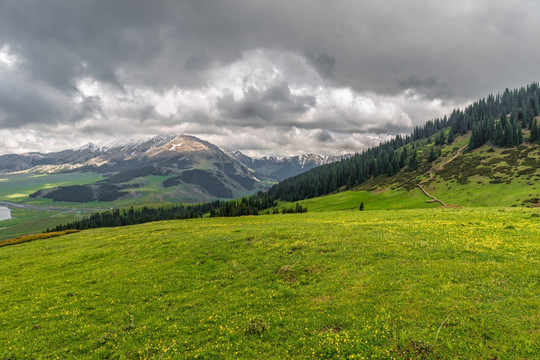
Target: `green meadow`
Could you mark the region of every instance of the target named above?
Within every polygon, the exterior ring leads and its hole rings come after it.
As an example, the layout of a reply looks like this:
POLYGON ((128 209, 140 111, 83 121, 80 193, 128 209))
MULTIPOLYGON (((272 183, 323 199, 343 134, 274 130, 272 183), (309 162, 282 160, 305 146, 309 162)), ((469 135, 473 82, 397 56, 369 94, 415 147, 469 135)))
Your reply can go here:
POLYGON ((49 227, 51 228, 55 226, 71 222, 88 215, 88 213, 84 213, 77 211, 42 210, 31 210, 16 208, 11 208, 11 219, 2 221, 0 223, 0 240, 8 239, 29 234, 41 233, 49 227))
POLYGON ((536 359, 540 351, 540 215, 537 209, 495 208, 434 209, 343 211, 231 218, 213 218, 151 223, 132 227, 99 229, 0 248, 0 358, 13 359, 412 359, 536 359))
MULTIPOLYGON (((408 209, 421 208, 435 208, 441 205, 437 203, 426 203, 427 198, 419 189, 411 191, 399 190, 377 191, 367 191, 363 190, 353 191, 345 191, 330 195, 299 201, 301 205, 308 208, 308 211, 318 212, 344 210, 358 210, 361 203, 364 203, 364 210, 408 209)), ((295 204, 286 203, 282 206, 287 207, 295 206, 295 204)))
POLYGON ((20 173, 0 174, 0 201, 16 202, 39 203, 39 199, 30 199, 29 195, 39 190, 52 188, 60 186, 78 185, 89 184, 103 179, 102 175, 92 172, 72 172, 70 173, 40 174, 34 173, 20 173))

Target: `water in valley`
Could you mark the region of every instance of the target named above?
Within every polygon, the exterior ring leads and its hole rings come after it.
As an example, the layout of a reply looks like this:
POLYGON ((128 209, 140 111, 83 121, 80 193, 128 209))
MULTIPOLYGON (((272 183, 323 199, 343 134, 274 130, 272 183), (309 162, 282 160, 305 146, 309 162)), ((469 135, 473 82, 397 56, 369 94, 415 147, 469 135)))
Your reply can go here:
POLYGON ((11 218, 11 214, 9 208, 0 206, 0 221, 5 220, 7 220, 11 218))

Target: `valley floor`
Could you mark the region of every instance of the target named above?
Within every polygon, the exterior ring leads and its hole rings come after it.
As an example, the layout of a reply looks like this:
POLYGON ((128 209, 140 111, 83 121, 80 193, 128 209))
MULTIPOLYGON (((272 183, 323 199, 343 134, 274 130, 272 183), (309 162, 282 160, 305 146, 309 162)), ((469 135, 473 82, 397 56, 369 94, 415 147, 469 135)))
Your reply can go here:
POLYGON ((88 359, 144 359, 223 358, 234 359, 387 358, 462 359, 532 359, 540 353, 540 217, 537 209, 478 208, 474 209, 436 209, 353 211, 169 221, 115 229, 99 229, 0 249, 0 357, 7 359, 37 358, 88 359))

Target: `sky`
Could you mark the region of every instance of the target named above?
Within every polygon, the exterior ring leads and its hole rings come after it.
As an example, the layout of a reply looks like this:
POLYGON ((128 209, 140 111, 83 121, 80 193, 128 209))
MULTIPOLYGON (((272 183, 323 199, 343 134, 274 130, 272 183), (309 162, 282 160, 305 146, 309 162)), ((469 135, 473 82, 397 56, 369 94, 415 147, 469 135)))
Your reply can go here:
POLYGON ((100 0, 84 1, 62 0, 0 0, 0 154, 35 151, 48 152, 123 139, 147 137, 165 134, 186 134, 196 136, 229 150, 239 150, 249 155, 341 154, 358 152, 398 134, 409 134, 414 126, 449 113, 489 94, 527 85, 540 79, 540 49, 538 45, 540 2, 521 0, 430 1, 292 0, 174 0, 100 0))

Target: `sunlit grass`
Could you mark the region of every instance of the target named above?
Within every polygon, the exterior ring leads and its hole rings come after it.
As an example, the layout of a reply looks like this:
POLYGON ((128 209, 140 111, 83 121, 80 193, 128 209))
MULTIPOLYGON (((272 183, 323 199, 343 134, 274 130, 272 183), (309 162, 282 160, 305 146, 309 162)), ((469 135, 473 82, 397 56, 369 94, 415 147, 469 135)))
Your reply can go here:
POLYGON ((12 193, 14 194, 5 195, 4 197, 8 199, 12 199, 23 198, 27 197, 30 193, 12 193))
MULTIPOLYGON (((382 191, 346 191, 320 197, 299 201, 302 206, 307 207, 310 212, 314 212, 344 210, 358 210, 361 203, 364 203, 364 210, 371 210, 402 209, 427 208, 435 208, 440 206, 439 204, 427 203, 425 195, 419 191, 388 190, 382 191)), ((285 205, 286 207, 295 206, 295 203, 285 205)))

